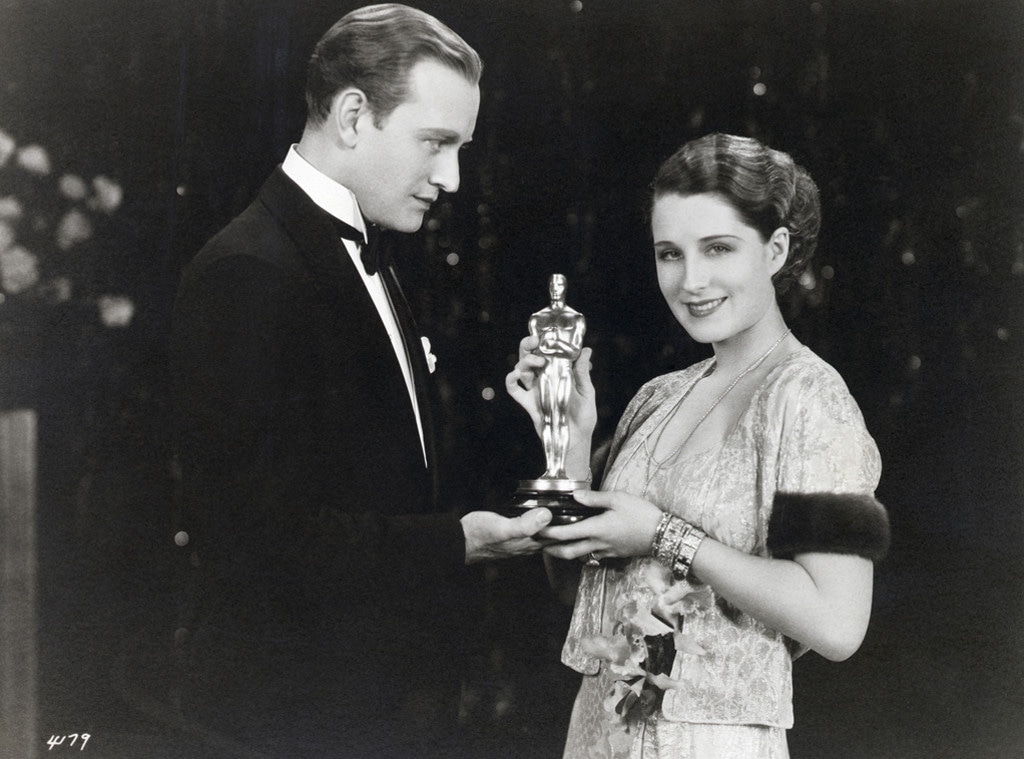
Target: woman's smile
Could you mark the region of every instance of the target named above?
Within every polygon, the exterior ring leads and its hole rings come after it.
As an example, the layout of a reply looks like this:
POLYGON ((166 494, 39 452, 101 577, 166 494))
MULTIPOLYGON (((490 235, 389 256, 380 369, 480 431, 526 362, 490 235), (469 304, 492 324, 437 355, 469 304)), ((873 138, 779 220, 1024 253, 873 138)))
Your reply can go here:
POLYGON ((695 302, 689 302, 685 303, 690 315, 696 318, 700 318, 705 317, 717 310, 719 306, 725 302, 726 298, 722 297, 712 300, 707 300, 695 302))

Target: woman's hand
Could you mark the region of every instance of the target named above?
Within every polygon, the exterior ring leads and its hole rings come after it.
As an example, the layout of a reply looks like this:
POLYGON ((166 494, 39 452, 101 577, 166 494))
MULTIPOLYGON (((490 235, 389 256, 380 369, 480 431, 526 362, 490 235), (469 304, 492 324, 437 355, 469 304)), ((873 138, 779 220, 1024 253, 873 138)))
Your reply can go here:
POLYGON ((584 505, 605 508, 604 512, 570 525, 551 526, 541 531, 539 537, 558 542, 543 549, 547 555, 564 559, 577 559, 593 555, 598 559, 646 556, 650 554, 655 531, 663 515, 662 510, 646 500, 624 492, 614 491, 607 492, 586 490, 574 492, 574 499, 584 505))
POLYGON ((519 359, 513 370, 506 375, 506 390, 513 399, 528 412, 538 434, 540 435, 543 423, 543 416, 540 405, 539 377, 547 363, 547 358, 533 352, 538 348, 540 341, 533 335, 522 339, 519 346, 519 359))
MULTIPOLYGON (((578 460, 584 471, 588 468, 591 440, 597 422, 596 401, 594 388, 590 377, 592 350, 588 347, 582 349, 573 364, 573 382, 568 405, 568 413, 570 449, 566 460, 567 468, 571 460, 578 460)), ((506 389, 510 396, 528 412, 538 436, 542 436, 544 418, 540 403, 540 377, 549 359, 535 352, 541 343, 537 336, 527 336, 519 344, 519 360, 515 367, 506 377, 506 389)))

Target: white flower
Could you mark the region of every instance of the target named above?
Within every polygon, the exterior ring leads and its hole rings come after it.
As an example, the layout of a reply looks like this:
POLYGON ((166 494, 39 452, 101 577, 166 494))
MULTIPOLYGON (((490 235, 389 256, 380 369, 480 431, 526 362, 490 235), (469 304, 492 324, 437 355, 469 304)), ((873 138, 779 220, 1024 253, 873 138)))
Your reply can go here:
POLYGON ((4 166, 15 150, 16 146, 16 142, 12 137, 2 130, 0 130, 0 167, 4 166))
POLYGON ((33 144, 24 147, 18 150, 16 155, 16 159, 19 165, 26 170, 44 177, 52 172, 49 155, 41 145, 33 144))
POLYGON ((581 641, 581 649, 589 657, 598 658, 613 664, 622 665, 628 660, 633 650, 625 636, 620 634, 612 637, 604 636, 586 636, 581 641))
POLYGON ((5 251, 14 244, 16 237, 15 231, 11 225, 0 217, 0 251, 5 251))
POLYGON ((71 280, 66 277, 56 277, 48 282, 46 288, 47 294, 53 301, 61 303, 69 301, 73 293, 73 286, 71 280))
POLYGON ((632 694, 632 698, 639 698, 644 684, 644 678, 637 678, 635 682, 628 682, 621 680, 614 681, 611 692, 604 698, 603 706, 608 712, 614 714, 618 714, 621 718, 625 718, 625 713, 618 711, 619 704, 626 698, 632 694))
POLYGON ((101 319, 105 326, 115 328, 128 327, 134 315, 134 303, 128 297, 107 295, 99 298, 98 303, 101 319))
POLYGON ((435 371, 437 360, 436 356, 432 353, 430 341, 426 336, 421 336, 421 340, 425 354, 428 369, 431 374, 435 371))
POLYGON ((59 224, 56 234, 56 241, 61 250, 67 250, 77 243, 87 240, 92 234, 92 223, 79 209, 72 209, 64 215, 59 224))
POLYGON ((656 594, 662 594, 668 591, 672 585, 672 577, 671 570, 660 563, 654 562, 650 562, 645 569, 644 574, 644 579, 645 583, 656 594))
POLYGON ((89 200, 88 204, 90 209, 109 214, 114 212, 120 206, 123 196, 123 189, 117 182, 103 175, 99 175, 93 179, 94 196, 89 200))
POLYGON ((704 656, 708 653, 704 647, 700 645, 692 635, 680 632, 676 632, 673 636, 673 640, 677 653, 686 654, 697 656, 704 656))
POLYGON ((65 174, 60 179, 58 184, 61 194, 67 198, 73 200, 81 200, 85 198, 88 192, 88 188, 84 180, 79 176, 72 174, 65 174))
POLYGON ((19 200, 13 196, 0 197, 0 219, 18 220, 23 214, 23 207, 19 200))
POLYGON ((14 246, 0 253, 0 285, 6 291, 12 294, 17 294, 34 286, 39 280, 38 262, 36 257, 22 246, 14 246))
POLYGON ((628 618, 628 622, 640 629, 643 635, 660 635, 673 632, 673 628, 663 620, 659 619, 653 615, 649 608, 637 609, 635 613, 628 618))
POLYGON ((658 596, 652 608, 652 612, 663 619, 674 621, 680 618, 690 616, 703 617, 707 611, 714 605, 714 595, 709 586, 704 585, 696 587, 684 582, 674 586, 667 591, 658 596))

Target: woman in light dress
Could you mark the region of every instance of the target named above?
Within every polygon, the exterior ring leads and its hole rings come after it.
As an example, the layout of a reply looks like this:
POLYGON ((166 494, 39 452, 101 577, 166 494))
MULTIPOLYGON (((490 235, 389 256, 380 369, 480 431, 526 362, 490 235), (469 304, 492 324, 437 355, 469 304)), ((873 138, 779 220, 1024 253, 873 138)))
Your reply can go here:
MULTIPOLYGON (((887 512, 873 497, 881 469, 878 451, 842 378, 789 331, 777 302, 777 291, 801 275, 814 251, 820 221, 818 191, 808 174, 788 156, 751 139, 714 133, 688 143, 663 163, 652 186, 651 227, 659 287, 677 321, 695 341, 712 344, 714 357, 647 382, 628 405, 615 433, 598 489, 579 492, 576 500, 605 511, 581 522, 546 529, 553 578, 582 565, 562 661, 583 675, 565 746, 566 758, 781 759, 788 756, 786 732, 793 724, 791 667, 794 659, 808 649, 837 662, 856 652, 869 626, 874 564, 888 549, 887 512)), ((591 440, 596 418, 588 348, 575 364, 570 448, 565 469, 572 480, 590 477, 591 440)), ((528 336, 520 345, 520 360, 506 381, 510 393, 530 414, 539 432, 537 377, 545 362, 528 336)))

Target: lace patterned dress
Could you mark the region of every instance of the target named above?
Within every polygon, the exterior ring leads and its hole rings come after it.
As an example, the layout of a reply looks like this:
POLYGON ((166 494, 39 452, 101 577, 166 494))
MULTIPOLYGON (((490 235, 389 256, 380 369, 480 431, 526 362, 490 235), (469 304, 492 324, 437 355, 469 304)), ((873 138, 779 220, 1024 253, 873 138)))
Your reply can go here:
MULTIPOLYGON (((603 488, 641 494, 657 505, 701 527, 710 537, 751 554, 767 556, 767 530, 774 492, 872 494, 880 476, 880 457, 856 404, 837 372, 804 346, 773 368, 722 445, 687 457, 662 470, 649 467, 651 436, 679 398, 709 369, 712 359, 648 382, 627 407, 616 433, 603 488)), ((686 688, 667 690, 660 710, 628 729, 606 708, 616 675, 586 652, 581 642, 590 635, 609 634, 615 611, 632 602, 649 606, 653 595, 644 578, 653 558, 634 559, 622 567, 584 568, 562 662, 584 674, 572 714, 564 755, 568 759, 711 759, 783 759, 788 756, 785 730, 793 724, 791 667, 796 644, 712 594, 713 604, 705 613, 684 619, 683 628, 707 653, 677 653, 670 676, 687 684, 686 688)))

